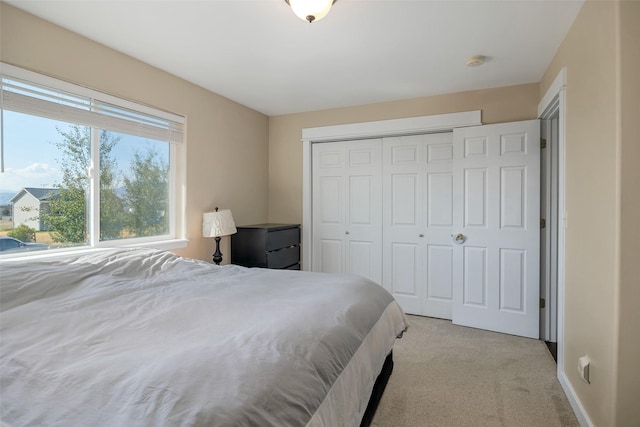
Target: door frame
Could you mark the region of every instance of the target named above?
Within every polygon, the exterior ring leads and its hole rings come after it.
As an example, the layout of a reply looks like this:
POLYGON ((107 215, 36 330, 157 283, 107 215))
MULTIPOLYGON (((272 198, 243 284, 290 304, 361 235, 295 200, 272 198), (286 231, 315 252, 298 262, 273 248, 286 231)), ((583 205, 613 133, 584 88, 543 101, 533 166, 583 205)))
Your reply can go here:
POLYGON ((541 138, 547 141, 546 149, 541 150, 541 218, 546 219, 546 226, 541 229, 540 260, 540 298, 545 300, 544 308, 540 310, 540 338, 547 342, 557 344, 557 310, 558 306, 557 297, 558 293, 557 280, 557 262, 558 258, 557 249, 559 219, 558 208, 558 129, 559 115, 557 109, 550 119, 541 119, 541 138))
POLYGON ((303 157, 303 198, 302 245, 302 270, 310 271, 312 264, 312 226, 313 222, 312 209, 312 144, 319 143, 372 138, 452 131, 454 128, 481 125, 481 110, 415 117, 327 126, 302 129, 303 157))
POLYGON ((551 119, 557 115, 558 119, 558 196, 558 223, 557 238, 558 242, 557 259, 557 376, 566 392, 566 377, 564 373, 564 317, 565 295, 565 231, 567 227, 567 218, 565 194, 566 158, 566 68, 562 68, 538 105, 538 118, 542 120, 551 119))

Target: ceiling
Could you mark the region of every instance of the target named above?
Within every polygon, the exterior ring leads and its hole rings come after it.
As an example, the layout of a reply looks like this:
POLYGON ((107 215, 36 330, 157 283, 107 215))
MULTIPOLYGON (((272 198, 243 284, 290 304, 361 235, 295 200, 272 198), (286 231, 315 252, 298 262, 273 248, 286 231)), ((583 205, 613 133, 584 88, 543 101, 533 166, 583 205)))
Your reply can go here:
POLYGON ((28 0, 2 0, 10 4, 270 116, 534 82, 539 82, 582 5, 582 0, 471 0, 338 0, 324 19, 310 24, 296 17, 284 0, 28 0), (466 58, 479 53, 490 59, 481 67, 466 67, 466 58))

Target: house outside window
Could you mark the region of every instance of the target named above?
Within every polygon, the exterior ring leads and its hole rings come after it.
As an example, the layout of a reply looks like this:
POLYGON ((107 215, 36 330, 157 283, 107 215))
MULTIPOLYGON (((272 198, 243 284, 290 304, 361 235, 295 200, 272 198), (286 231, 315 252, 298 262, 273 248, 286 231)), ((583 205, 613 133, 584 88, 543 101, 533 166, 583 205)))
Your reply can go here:
POLYGON ((50 213, 49 200, 54 199, 59 195, 59 188, 28 188, 24 187, 8 201, 12 207, 12 227, 17 228, 20 224, 24 224, 28 227, 38 231, 47 231, 51 228, 45 219, 46 214, 50 213), (44 213, 41 216, 40 212, 44 213))
MULTIPOLYGON (((0 190, 0 208, 11 213, 9 221, 4 215, 0 224, 0 239, 6 236, 47 244, 48 249, 58 250, 128 245, 143 245, 154 246, 154 242, 170 242, 183 238, 180 221, 184 214, 178 191, 184 186, 177 166, 184 155, 183 132, 185 118, 1 63, 2 85, 0 109, 2 123, 0 190)), ((0 251, 0 257, 11 256, 11 251, 0 251)))

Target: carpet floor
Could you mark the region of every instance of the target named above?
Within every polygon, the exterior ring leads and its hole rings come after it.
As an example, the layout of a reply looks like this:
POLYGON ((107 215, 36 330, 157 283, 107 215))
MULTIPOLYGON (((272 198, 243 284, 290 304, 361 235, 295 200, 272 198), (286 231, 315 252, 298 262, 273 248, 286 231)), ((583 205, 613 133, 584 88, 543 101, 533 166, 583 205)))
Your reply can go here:
POLYGON ((580 426, 556 377, 556 364, 543 341, 530 339, 453 325, 451 321, 417 316, 408 316, 410 325, 403 338, 396 341, 394 348, 394 369, 372 423, 376 427, 407 427, 488 426, 527 427, 580 426))

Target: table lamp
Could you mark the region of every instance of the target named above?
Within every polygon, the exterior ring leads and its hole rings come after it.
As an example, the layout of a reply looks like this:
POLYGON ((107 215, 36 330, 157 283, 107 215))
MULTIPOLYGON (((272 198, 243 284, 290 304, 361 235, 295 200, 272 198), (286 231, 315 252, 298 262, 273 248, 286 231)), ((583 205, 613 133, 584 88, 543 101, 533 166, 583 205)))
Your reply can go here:
POLYGON ((219 246, 221 237, 237 233, 237 231, 231 211, 227 209, 220 210, 216 207, 214 212, 205 212, 203 215, 203 237, 214 237, 216 242, 216 249, 213 255, 213 262, 218 265, 219 265, 223 258, 219 246))

